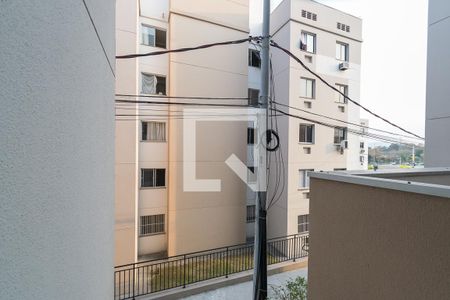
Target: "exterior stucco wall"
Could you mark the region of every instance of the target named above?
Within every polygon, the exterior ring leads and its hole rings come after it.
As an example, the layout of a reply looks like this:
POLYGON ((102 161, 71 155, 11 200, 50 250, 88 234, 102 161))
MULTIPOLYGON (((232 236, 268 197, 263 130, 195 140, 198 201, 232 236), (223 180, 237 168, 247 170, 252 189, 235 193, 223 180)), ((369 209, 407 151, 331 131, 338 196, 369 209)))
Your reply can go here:
MULTIPOLYGON (((114 77, 82 1, 9 1, 0 1, 0 100, 2 106, 0 116, 0 299, 113 299, 114 209, 114 77)), ((114 28, 115 1, 86 1, 109 60, 114 68, 115 44, 114 28)))
MULTIPOLYGON (((284 0, 271 14, 271 29, 273 40, 283 47, 288 49, 314 71, 331 83, 348 85, 349 96, 354 99, 360 99, 361 39, 362 20, 314 1, 296 0, 284 0), (338 70, 340 61, 336 59, 336 41, 347 43, 349 47, 349 69, 345 71, 338 70), (314 34, 316 38, 315 54, 300 50, 300 39, 303 31, 314 34), (300 15, 303 9, 317 14, 317 21, 310 20, 300 15), (345 32, 336 28, 337 21, 351 26, 351 32, 345 32)), ((315 123, 313 143, 301 143, 299 139, 299 124, 314 124, 312 122, 291 117, 278 117, 280 139, 285 152, 286 169, 285 174, 286 192, 268 214, 269 234, 288 235, 298 233, 298 216, 309 214, 309 189, 299 186, 299 170, 331 171, 335 169, 361 169, 365 166, 360 164, 360 137, 348 134, 349 148, 341 153, 334 143, 334 128, 326 127, 315 123)), ((279 105, 277 108, 288 113, 337 126, 345 126, 345 124, 306 113, 320 114, 341 120, 360 123, 359 108, 352 104, 335 103, 335 92, 327 87, 295 61, 279 50, 272 47, 276 97, 275 101, 291 107, 279 105), (313 99, 301 97, 301 78, 315 79, 315 91, 313 99)))
POLYGON ((443 0, 429 0, 428 40, 428 56, 427 79, 426 123, 425 167, 446 167, 450 166, 450 155, 448 155, 448 150, 450 146, 450 138, 448 130, 450 126, 450 85, 446 84, 450 75, 450 58, 448 54, 448 49, 450 46, 450 41, 448 37, 450 33, 450 2, 443 0))
POLYGON ((448 255, 450 247, 450 218, 450 199, 334 181, 311 178, 310 239, 308 278, 308 299, 446 299, 450 293, 450 259, 448 255))

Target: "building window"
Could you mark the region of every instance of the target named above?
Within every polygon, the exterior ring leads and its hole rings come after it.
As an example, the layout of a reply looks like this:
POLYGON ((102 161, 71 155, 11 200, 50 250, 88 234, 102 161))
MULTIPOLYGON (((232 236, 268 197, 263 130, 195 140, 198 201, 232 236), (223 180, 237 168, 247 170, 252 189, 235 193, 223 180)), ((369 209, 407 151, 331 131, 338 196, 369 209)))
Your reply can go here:
POLYGON ((248 168, 247 177, 247 181, 250 183, 255 183, 257 180, 257 167, 246 167, 248 168))
POLYGON ((249 106, 254 106, 254 107, 258 106, 259 98, 259 90, 257 89, 253 89, 249 88, 248 90, 249 106))
POLYGON ((161 215, 156 215, 140 216, 140 236, 151 235, 156 234, 160 234, 165 232, 165 215, 163 214, 159 214, 161 215))
POLYGON ((142 122, 142 141, 146 141, 165 142, 166 140, 166 123, 164 122, 142 122))
POLYGON ((311 33, 306 32, 302 32, 301 34, 300 47, 301 50, 312 53, 315 53, 316 49, 316 35, 311 33))
POLYGON ((141 187, 165 187, 165 169, 141 169, 141 187))
POLYGON ((334 144, 339 144, 343 141, 347 139, 347 128, 339 127, 335 127, 334 132, 334 144))
POLYGON ((344 43, 338 42, 336 44, 336 59, 343 61, 349 61, 349 45, 344 43))
POLYGON ((314 169, 306 169, 304 170, 299 170, 299 188, 301 189, 305 189, 309 188, 310 182, 309 174, 307 173, 314 171, 314 169))
POLYGON ((252 49, 249 49, 248 56, 248 65, 252 67, 261 68, 261 63, 260 52, 256 50, 252 49))
POLYGON ((365 143, 364 142, 360 142, 360 149, 364 149, 365 147, 365 143))
POLYGON ((304 233, 309 231, 309 215, 299 215, 298 218, 298 233, 304 233))
POLYGON ((147 74, 143 73, 141 75, 141 86, 142 84, 141 89, 142 94, 166 95, 166 78, 164 77, 151 74, 147 74))
POLYGON ((314 143, 314 125, 310 124, 300 124, 299 127, 299 142, 302 143, 314 143))
POLYGON ((247 144, 250 145, 254 145, 255 143, 255 128, 249 127, 247 129, 247 144))
POLYGON ((344 96, 348 96, 348 85, 336 84, 336 89, 340 91, 341 93, 343 94, 338 93, 339 92, 335 92, 335 102, 342 103, 347 103, 347 100, 342 94, 346 95, 344 96))
POLYGON ((166 31, 154 28, 146 25, 142 25, 141 30, 142 44, 154 47, 162 48, 166 48, 166 31))
POLYGON ((300 96, 306 98, 313 99, 315 96, 315 81, 314 79, 302 78, 300 80, 301 87, 300 88, 300 96))
POLYGON ((247 205, 246 222, 249 223, 254 223, 256 218, 256 206, 254 205, 247 205))

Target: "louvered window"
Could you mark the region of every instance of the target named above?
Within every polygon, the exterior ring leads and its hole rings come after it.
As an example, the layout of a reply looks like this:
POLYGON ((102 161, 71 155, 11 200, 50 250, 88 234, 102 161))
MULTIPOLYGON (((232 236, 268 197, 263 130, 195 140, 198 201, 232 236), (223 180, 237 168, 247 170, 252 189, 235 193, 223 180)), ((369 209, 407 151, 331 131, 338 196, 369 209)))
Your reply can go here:
POLYGON ((155 215, 141 216, 140 219, 140 235, 142 236, 156 234, 164 233, 165 231, 165 217, 164 213, 159 215, 155 215))

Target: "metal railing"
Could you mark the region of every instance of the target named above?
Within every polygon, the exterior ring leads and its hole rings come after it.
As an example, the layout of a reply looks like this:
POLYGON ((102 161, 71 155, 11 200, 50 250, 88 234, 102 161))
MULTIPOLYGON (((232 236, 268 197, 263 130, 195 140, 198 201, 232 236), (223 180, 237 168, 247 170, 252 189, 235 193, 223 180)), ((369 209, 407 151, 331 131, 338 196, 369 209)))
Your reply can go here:
MULTIPOLYGON (((119 266, 115 267, 114 278, 114 298, 120 300, 133 298, 179 287, 185 287, 190 284, 225 276, 253 269, 253 244, 241 244, 232 246, 191 253, 157 260, 153 260, 119 266)), ((275 264, 305 257, 308 255, 308 234, 303 235, 294 235, 270 239, 268 241, 268 265, 275 264)))

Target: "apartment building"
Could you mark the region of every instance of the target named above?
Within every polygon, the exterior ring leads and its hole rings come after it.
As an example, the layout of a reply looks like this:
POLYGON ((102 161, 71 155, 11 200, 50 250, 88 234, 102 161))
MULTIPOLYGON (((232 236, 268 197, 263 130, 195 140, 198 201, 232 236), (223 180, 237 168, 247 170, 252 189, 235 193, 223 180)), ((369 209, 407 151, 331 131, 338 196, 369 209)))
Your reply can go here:
POLYGON ((450 33, 450 2, 442 0, 429 0, 428 35, 427 85, 426 114, 426 129, 425 162, 425 167, 439 167, 450 166, 450 157, 448 154, 450 143, 448 128, 450 128, 450 103, 449 99, 450 91, 450 86, 443 83, 450 77, 450 60, 448 56, 448 49, 450 45, 448 37, 450 33))
MULTIPOLYGON (((188 106, 198 110, 198 114, 184 111, 186 106, 172 105, 127 104, 117 106, 116 140, 116 265, 163 255, 173 255, 246 242, 246 208, 245 185, 224 162, 231 154, 235 154, 244 162, 246 157, 246 144, 247 122, 220 121, 198 116, 212 113, 205 113, 200 106, 188 106), (220 191, 203 192, 185 188, 186 175, 205 180, 220 180, 220 191), (194 158, 186 158, 184 148, 187 141, 195 145, 194 158), (185 120, 197 120, 193 132, 187 131, 185 120)), ((225 1, 189 0, 118 0, 117 5, 117 22, 116 29, 118 54, 141 53, 240 39, 248 37, 248 0, 225 1)), ((160 102, 200 102, 192 99, 170 99, 165 96, 178 97, 247 97, 247 43, 237 45, 219 47, 196 51, 117 61, 116 94, 147 95, 160 102)), ((121 99, 150 100, 146 98, 117 97, 121 99)), ((247 101, 232 101, 236 104, 247 104, 247 101)))
MULTIPOLYGON (((367 124, 367 120, 360 120, 359 107, 347 102, 345 98, 329 88, 278 49, 272 49, 272 59, 275 95, 273 100, 280 104, 276 107, 293 115, 297 115, 333 125, 328 127, 290 117, 277 117, 284 163, 279 160, 272 160, 271 168, 278 164, 283 171, 282 175, 285 180, 285 189, 276 203, 269 209, 268 228, 269 236, 281 236, 309 231, 309 171, 330 171, 367 169, 367 144, 361 136, 354 133, 362 133, 363 128, 318 116, 322 115, 356 124, 367 124)), ((362 28, 362 20, 350 15, 314 1, 306 0, 284 0, 271 14, 271 31, 272 39, 301 59, 312 70, 320 75, 338 89, 353 99, 358 100, 360 93, 360 79, 362 28)), ((275 190, 275 184, 271 184, 269 190, 275 190)))

